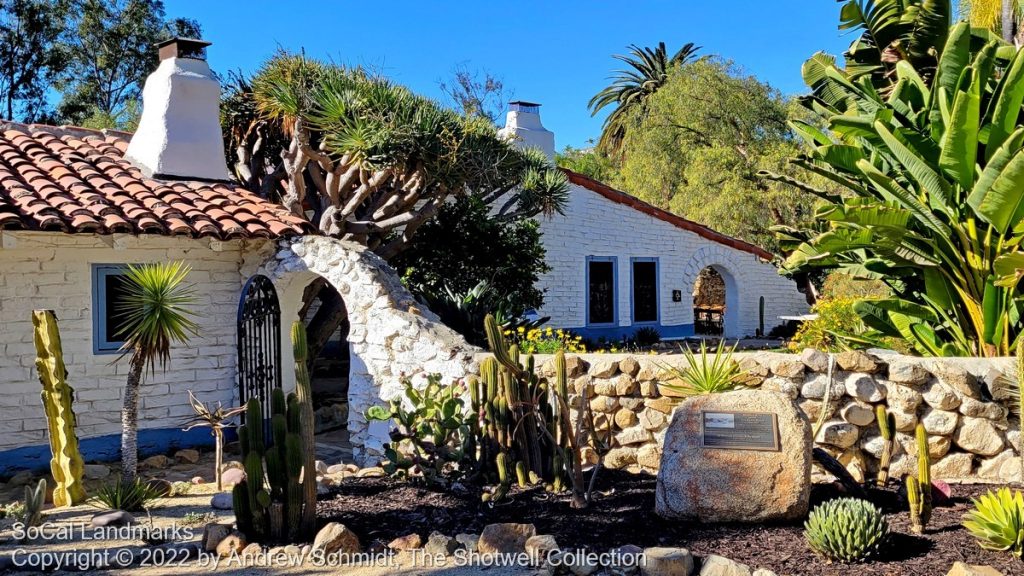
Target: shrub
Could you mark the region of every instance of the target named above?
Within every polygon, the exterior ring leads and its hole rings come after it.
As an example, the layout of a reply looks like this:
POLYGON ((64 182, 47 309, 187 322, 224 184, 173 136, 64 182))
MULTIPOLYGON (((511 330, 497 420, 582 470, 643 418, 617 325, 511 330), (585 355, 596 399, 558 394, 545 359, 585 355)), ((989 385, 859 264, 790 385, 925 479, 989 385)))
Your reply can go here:
POLYGON ((811 549, 831 561, 849 563, 867 560, 878 551, 888 538, 889 532, 888 525, 880 510, 868 501, 854 498, 839 498, 822 503, 811 512, 805 524, 805 537, 811 549))
POLYGON ((660 342, 661 338, 660 332, 656 328, 650 327, 641 327, 633 333, 633 341, 638 347, 651 346, 660 342))
POLYGON ((25 515, 25 508, 24 503, 20 501, 16 501, 0 506, 0 519, 6 518, 7 519, 22 520, 25 515))
POLYGON ((864 327, 859 315, 854 311, 854 298, 845 298, 824 299, 817 302, 812 308, 811 312, 819 315, 816 319, 804 322, 800 325, 788 346, 793 352, 798 352, 806 348, 813 348, 818 350, 834 352, 842 351, 850 346, 845 337, 855 335, 863 331, 864 327))
POLYGON ((732 358, 735 347, 728 348, 723 341, 719 341, 713 357, 709 358, 707 344, 701 340, 700 355, 696 356, 688 347, 681 348, 687 365, 684 369, 668 365, 659 365, 671 378, 681 382, 677 384, 670 384, 663 381, 659 385, 676 391, 686 396, 719 393, 734 390, 740 387, 739 379, 743 372, 732 358))
POLYGON ((202 526, 215 521, 217 519, 217 515, 212 512, 201 513, 193 511, 185 513, 179 523, 181 526, 202 526))
POLYGON ((97 507, 132 512, 146 509, 155 501, 161 498, 161 488, 139 478, 133 480, 129 481, 118 480, 104 484, 97 488, 96 493, 91 503, 97 507))
POLYGON ((583 343, 582 338, 570 331, 548 327, 544 328, 529 328, 522 327, 515 329, 504 330, 504 336, 517 346, 520 352, 526 354, 553 354, 560 350, 567 352, 583 353, 587 351, 587 347, 583 343))
POLYGON ((1008 551, 1018 557, 1024 556, 1024 495, 1020 492, 1004 487, 995 492, 990 490, 977 499, 973 499, 974 507, 965 517, 964 526, 977 540, 981 547, 989 550, 1008 551))
POLYGON ((421 476, 430 484, 445 484, 445 476, 457 470, 457 466, 466 456, 472 442, 469 420, 462 397, 467 390, 460 382, 442 386, 439 374, 428 375, 428 384, 420 391, 408 380, 403 380, 404 396, 391 401, 388 407, 378 406, 371 407, 366 413, 367 419, 393 422, 394 426, 390 433, 391 442, 385 445, 386 462, 383 467, 388 473, 398 477, 421 476))
POLYGON ((181 496, 188 495, 191 491, 193 487, 191 483, 183 481, 172 482, 168 496, 172 497, 177 496, 181 496))

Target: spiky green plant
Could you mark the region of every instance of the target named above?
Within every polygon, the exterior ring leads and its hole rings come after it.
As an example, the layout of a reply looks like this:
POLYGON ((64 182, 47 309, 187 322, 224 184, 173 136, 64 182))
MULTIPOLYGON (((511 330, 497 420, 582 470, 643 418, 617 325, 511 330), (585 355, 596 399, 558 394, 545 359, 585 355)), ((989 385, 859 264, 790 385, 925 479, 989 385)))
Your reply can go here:
POLYGON ((825 502, 814 508, 805 523, 805 537, 812 550, 831 561, 850 563, 865 561, 877 553, 888 537, 889 533, 888 525, 880 510, 869 501, 853 498, 840 498, 825 502))
POLYGON ((172 345, 187 342, 190 336, 197 334, 198 326, 191 318, 194 314, 190 309, 195 303, 194 290, 184 283, 191 267, 179 261, 129 265, 124 275, 125 291, 121 300, 114 305, 114 310, 123 323, 118 335, 123 338, 122 357, 130 356, 130 365, 122 407, 122 479, 129 483, 136 478, 137 464, 138 393, 145 371, 154 373, 158 363, 164 370, 169 359, 172 345))
POLYGON ((713 356, 709 358, 707 344, 701 340, 699 355, 695 355, 688 347, 680 348, 687 365, 683 368, 664 364, 658 366, 669 376, 659 382, 659 387, 670 389, 686 396, 720 393, 735 390, 741 387, 740 380, 743 371, 732 358, 735 347, 727 347, 724 340, 718 342, 713 356))
POLYGON ((190 389, 188 392, 189 402, 195 414, 185 420, 183 430, 188 431, 197 427, 209 427, 215 441, 215 473, 216 487, 218 491, 222 490, 223 442, 225 428, 233 426, 229 421, 246 410, 245 406, 225 409, 218 400, 215 406, 206 404, 198 400, 190 389))
POLYGON ((966 514, 963 525, 977 540, 981 547, 989 550, 1008 551, 1018 557, 1024 556, 1024 496, 1018 491, 1012 491, 1004 486, 996 492, 990 491, 973 500, 974 508, 966 514))
POLYGON ((130 480, 116 480, 101 485, 96 491, 94 497, 88 502, 95 507, 133 512, 147 509, 154 502, 162 497, 162 493, 159 487, 138 477, 130 480))
POLYGON ((41 479, 33 486, 24 486, 24 495, 23 520, 26 526, 37 526, 41 524, 43 515, 42 512, 45 502, 47 483, 45 479, 41 479))

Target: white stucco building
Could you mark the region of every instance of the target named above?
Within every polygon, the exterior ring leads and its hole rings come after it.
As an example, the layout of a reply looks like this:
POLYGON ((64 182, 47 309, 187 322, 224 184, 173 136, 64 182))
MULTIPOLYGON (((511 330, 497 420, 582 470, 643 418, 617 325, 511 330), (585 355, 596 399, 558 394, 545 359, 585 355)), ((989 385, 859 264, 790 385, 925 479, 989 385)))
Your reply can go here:
MULTIPOLYGON (((641 327, 654 328, 664 340, 695 335, 694 286, 701 271, 709 267, 718 273, 725 285, 724 305, 704 311, 717 320, 720 334, 731 338, 765 334, 781 323, 780 316, 805 314, 809 307, 804 294, 771 263, 772 255, 761 248, 663 210, 578 173, 566 170, 570 183, 569 201, 563 214, 539 218, 548 265, 553 269, 540 278, 540 287, 545 290, 545 303, 539 315, 551 317, 550 324, 596 339, 602 337, 612 341, 633 335, 641 327)), ((502 134, 516 138, 524 146, 538 147, 551 157, 554 151, 554 135, 542 127, 537 103, 512 102, 502 134)))

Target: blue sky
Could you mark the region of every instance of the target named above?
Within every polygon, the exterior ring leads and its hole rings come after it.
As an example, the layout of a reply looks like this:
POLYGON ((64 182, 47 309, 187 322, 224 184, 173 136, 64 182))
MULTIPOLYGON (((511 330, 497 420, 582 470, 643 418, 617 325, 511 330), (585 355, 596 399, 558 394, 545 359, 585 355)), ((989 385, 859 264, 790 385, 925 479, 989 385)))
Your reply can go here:
POLYGON ((543 1, 524 0, 498 1, 392 0, 387 1, 295 0, 273 1, 165 0, 168 16, 197 18, 203 26, 205 39, 214 43, 207 54, 212 67, 222 73, 236 69, 252 72, 279 47, 348 64, 366 65, 422 94, 440 99, 438 81, 449 77, 457 65, 486 70, 502 78, 515 97, 541 103, 544 126, 556 133, 556 147, 584 145, 600 131, 601 117, 592 118, 585 106, 592 95, 608 84, 607 75, 618 66, 610 55, 623 52, 630 43, 651 47, 664 40, 670 53, 688 41, 703 46, 703 53, 725 56, 788 95, 803 92, 799 65, 818 49, 840 54, 853 38, 837 31, 839 4, 834 0, 723 0, 543 1))

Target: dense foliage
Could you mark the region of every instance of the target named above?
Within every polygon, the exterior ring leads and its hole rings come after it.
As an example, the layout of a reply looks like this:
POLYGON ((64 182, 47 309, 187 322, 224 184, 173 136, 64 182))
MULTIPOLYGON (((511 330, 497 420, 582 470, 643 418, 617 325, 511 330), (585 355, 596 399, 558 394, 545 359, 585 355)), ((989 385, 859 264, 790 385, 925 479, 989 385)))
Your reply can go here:
POLYGON ((839 498, 822 503, 811 511, 805 524, 805 537, 811 549, 831 561, 847 563, 861 562, 877 554, 889 537, 889 529, 885 517, 877 507, 868 501, 854 498, 839 498))
POLYGON ((1011 491, 1007 486, 995 491, 990 491, 973 501, 973 508, 965 515, 964 527, 977 539, 980 546, 986 549, 1002 551, 1008 551, 1018 557, 1024 556, 1024 495, 1018 491, 1011 491))
POLYGON ((966 23, 951 28, 934 71, 918 71, 910 61, 899 61, 881 93, 872 76, 855 76, 824 54, 815 55, 803 66, 804 77, 814 94, 802 102, 829 127, 824 131, 808 123, 794 122, 794 129, 808 142, 808 153, 794 162, 844 187, 844 194, 833 194, 804 185, 828 203, 815 214, 820 226, 810 231, 784 231, 784 242, 794 250, 783 264, 788 273, 837 268, 852 276, 881 280, 891 288, 893 297, 859 301, 854 307, 870 330, 869 336, 902 338, 923 355, 1006 355, 1021 331, 1019 292, 1016 285, 1024 258, 1017 250, 1024 237, 1020 225, 1024 217, 1024 129, 1018 125, 1024 93, 1024 56, 981 30, 973 33, 966 23))

